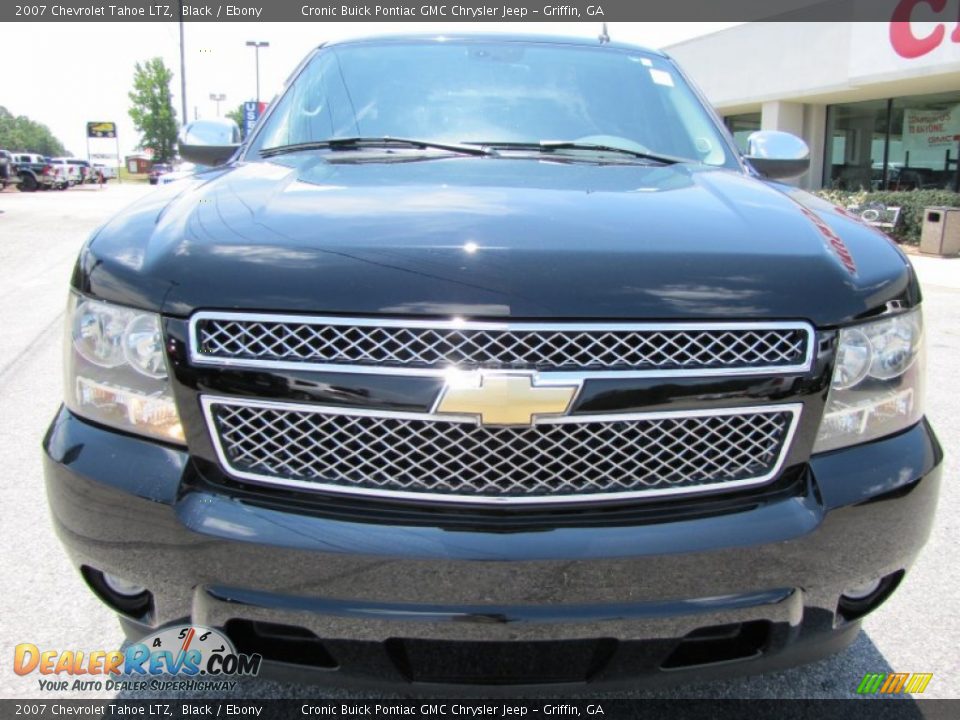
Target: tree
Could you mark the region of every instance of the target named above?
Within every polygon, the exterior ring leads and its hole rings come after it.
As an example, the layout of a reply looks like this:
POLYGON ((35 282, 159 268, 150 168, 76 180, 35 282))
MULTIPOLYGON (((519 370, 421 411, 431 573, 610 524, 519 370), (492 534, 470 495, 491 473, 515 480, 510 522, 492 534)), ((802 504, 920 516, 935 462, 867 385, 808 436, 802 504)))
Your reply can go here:
POLYGON ((244 104, 240 103, 235 109, 225 113, 225 117, 236 122, 240 129, 242 138, 245 139, 246 135, 244 119, 244 104))
POLYGON ((61 156, 67 154, 62 143, 53 135, 47 126, 36 122, 25 116, 14 116, 4 107, 0 105, 0 147, 12 151, 20 151, 36 153, 47 156, 61 156))
POLYGON ((159 56, 142 63, 135 63, 134 88, 128 95, 132 105, 128 112, 141 136, 139 147, 152 149, 154 160, 158 162, 167 162, 174 157, 178 125, 170 88, 173 73, 165 65, 159 56))

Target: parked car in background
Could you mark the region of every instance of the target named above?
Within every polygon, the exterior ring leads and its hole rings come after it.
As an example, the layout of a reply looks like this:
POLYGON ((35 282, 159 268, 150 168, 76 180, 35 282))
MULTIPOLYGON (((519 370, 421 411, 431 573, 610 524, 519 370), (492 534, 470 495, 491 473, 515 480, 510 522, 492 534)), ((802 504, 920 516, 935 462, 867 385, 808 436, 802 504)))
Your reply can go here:
POLYGON ((118 177, 116 167, 107 166, 102 164, 94 164, 92 168, 93 174, 95 179, 99 180, 99 175, 102 174, 103 180, 105 182, 118 177))
POLYGON ((19 190, 27 192, 49 189, 58 185, 57 175, 55 170, 45 157, 38 154, 18 152, 12 154, 12 159, 16 168, 16 172, 20 179, 19 190))
POLYGON ((66 190, 71 184, 69 175, 69 171, 65 164, 58 164, 53 158, 48 156, 44 156, 44 160, 50 168, 50 172, 53 177, 53 188, 60 190, 66 190))
POLYGON ((75 158, 74 162, 80 169, 80 173, 83 177, 83 182, 88 183, 93 182, 93 167, 91 167, 89 160, 76 160, 75 158))
POLYGON ((11 154, 7 151, 0 148, 0 190, 6 189, 10 185, 19 183, 20 179, 15 170, 15 166, 11 154))
POLYGON ((148 175, 148 180, 151 185, 156 185, 161 176, 173 171, 173 165, 166 163, 154 163, 148 175))
POLYGON ((158 183, 162 185, 175 182, 192 176, 196 174, 210 169, 210 166, 189 162, 183 162, 178 165, 174 171, 161 176, 158 183))
POLYGON ((68 186, 76 185, 82 183, 82 178, 79 166, 71 162, 72 158, 60 157, 56 158, 49 158, 49 162, 60 177, 61 173, 68 186))
POLYGON ((79 183, 82 184, 88 182, 92 182, 92 171, 89 161, 76 158, 67 158, 67 162, 76 167, 79 175, 79 183))

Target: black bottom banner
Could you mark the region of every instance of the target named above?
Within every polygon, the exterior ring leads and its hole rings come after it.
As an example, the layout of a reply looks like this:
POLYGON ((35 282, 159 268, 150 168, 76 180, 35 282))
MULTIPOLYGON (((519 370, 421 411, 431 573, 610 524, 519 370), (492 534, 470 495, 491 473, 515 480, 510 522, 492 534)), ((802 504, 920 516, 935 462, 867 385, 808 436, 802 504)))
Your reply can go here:
POLYGON ((271 720, 275 718, 405 718, 423 720, 513 718, 536 719, 547 718, 644 719, 679 718, 697 720, 740 720, 746 718, 841 720, 873 720, 898 719, 952 720, 960 716, 960 700, 862 699, 840 700, 648 700, 603 699, 599 697, 591 700, 530 700, 498 699, 455 700, 445 699, 391 700, 195 700, 0 700, 0 718, 165 718, 210 718, 271 720))

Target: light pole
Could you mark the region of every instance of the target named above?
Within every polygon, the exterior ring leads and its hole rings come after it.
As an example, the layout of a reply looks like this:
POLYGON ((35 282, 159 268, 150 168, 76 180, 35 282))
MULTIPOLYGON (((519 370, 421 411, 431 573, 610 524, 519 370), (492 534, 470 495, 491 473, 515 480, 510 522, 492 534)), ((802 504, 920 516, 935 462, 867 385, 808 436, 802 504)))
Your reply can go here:
POLYGON ((225 101, 226 99, 226 95, 222 93, 210 93, 209 99, 216 103, 216 114, 219 119, 220 116, 220 102, 225 101))
POLYGON ((184 36, 183 5, 178 4, 179 22, 179 33, 181 81, 182 117, 182 124, 186 125, 188 121, 188 112, 186 89, 185 57, 184 36))
POLYGON ((247 41, 246 45, 255 48, 256 79, 256 101, 259 108, 260 96, 259 65, 259 49, 262 47, 269 47, 269 42, 263 41, 247 41))

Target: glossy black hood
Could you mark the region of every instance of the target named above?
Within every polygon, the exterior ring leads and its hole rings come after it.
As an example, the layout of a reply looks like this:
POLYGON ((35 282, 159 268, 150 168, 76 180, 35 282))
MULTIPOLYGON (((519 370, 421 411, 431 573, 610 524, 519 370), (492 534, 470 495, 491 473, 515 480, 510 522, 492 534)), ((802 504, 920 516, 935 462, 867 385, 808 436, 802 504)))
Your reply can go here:
POLYGON ((228 167, 160 188, 104 225, 84 250, 73 282, 77 288, 105 299, 183 317, 200 308, 325 313, 534 318, 735 319, 760 318, 807 319, 823 327, 865 315, 893 299, 918 302, 916 283, 906 259, 887 238, 810 195, 734 172, 683 165, 596 164, 519 158, 425 157, 421 155, 317 152, 228 167))

